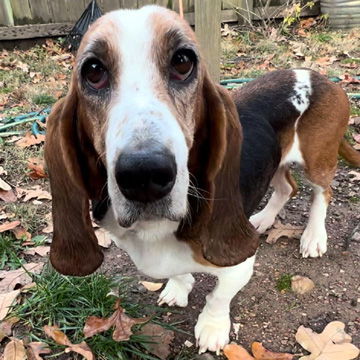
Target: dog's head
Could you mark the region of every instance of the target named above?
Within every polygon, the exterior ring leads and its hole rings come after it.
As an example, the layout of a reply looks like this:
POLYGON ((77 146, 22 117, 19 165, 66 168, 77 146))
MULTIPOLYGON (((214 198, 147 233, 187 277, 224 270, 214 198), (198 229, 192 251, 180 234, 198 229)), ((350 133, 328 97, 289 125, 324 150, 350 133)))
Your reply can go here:
POLYGON ((255 252, 257 242, 253 229, 244 215, 240 198, 239 175, 241 140, 241 129, 235 106, 227 91, 212 82, 208 74, 193 32, 189 25, 174 12, 157 6, 149 6, 138 10, 121 10, 109 13, 97 20, 85 34, 78 52, 68 95, 56 104, 49 119, 45 154, 50 176, 53 199, 54 235, 51 252, 52 264, 62 273, 80 275, 91 273, 101 264, 102 258, 89 218, 89 200, 103 200, 108 196, 115 217, 121 227, 130 228, 140 221, 155 221, 166 219, 180 222, 177 233, 178 238, 189 241, 197 245, 205 259, 216 265, 225 266, 239 263, 255 252))

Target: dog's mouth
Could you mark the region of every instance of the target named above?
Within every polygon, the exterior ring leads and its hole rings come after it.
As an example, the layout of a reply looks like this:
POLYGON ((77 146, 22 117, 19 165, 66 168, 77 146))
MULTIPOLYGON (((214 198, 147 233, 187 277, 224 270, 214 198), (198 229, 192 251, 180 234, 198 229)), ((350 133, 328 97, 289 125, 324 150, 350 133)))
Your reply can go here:
POLYGON ((158 201, 149 203, 145 203, 132 201, 127 202, 122 210, 118 212, 116 210, 117 216, 117 220, 120 226, 124 228, 128 228, 132 226, 135 222, 140 221, 152 221, 166 219, 172 221, 180 221, 186 214, 175 214, 171 209, 171 200, 167 197, 158 201))

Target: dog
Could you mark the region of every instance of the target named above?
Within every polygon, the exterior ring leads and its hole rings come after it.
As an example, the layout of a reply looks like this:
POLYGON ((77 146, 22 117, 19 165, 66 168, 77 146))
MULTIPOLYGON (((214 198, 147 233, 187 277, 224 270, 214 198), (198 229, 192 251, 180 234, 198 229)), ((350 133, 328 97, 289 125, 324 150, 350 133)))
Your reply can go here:
POLYGON ((45 153, 53 199, 52 210, 54 229, 50 258, 55 269, 66 275, 87 275, 96 270, 104 259, 94 233, 90 215, 110 232, 115 243, 126 251, 139 270, 152 277, 169 279, 157 303, 185 307, 194 284, 193 272, 205 272, 215 275, 218 280, 216 287, 206 298, 206 303, 196 323, 195 334, 200 354, 206 350, 218 352, 229 342, 230 320, 229 312, 231 299, 251 278, 259 237, 255 228, 261 231, 270 226, 279 209, 296 188, 287 167, 290 161, 297 161, 303 164, 316 191, 308 227, 303 236, 301 247, 304 256, 320 256, 326 249, 323 221, 330 194, 329 184, 335 171, 337 151, 359 163, 359 155, 343 139, 349 113, 348 101, 344 92, 321 76, 308 70, 287 70, 274 72, 231 93, 210 79, 194 34, 190 26, 174 12, 158 6, 147 6, 137 10, 120 10, 108 13, 91 25, 79 47, 67 96, 56 103, 48 120, 45 153), (249 219, 268 189, 271 180, 276 190, 266 209, 249 219))

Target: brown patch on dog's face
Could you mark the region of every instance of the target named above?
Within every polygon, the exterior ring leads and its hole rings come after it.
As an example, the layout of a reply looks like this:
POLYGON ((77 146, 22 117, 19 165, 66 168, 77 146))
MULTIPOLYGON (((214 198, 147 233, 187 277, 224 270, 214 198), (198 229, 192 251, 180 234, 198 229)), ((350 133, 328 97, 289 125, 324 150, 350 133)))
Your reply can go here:
POLYGON ((167 102, 178 122, 184 134, 189 149, 192 147, 194 134, 197 127, 196 123, 197 115, 200 111, 201 101, 202 85, 204 73, 204 65, 199 51, 199 47, 193 31, 186 21, 182 19, 174 12, 166 11, 166 15, 157 13, 152 14, 150 21, 154 29, 154 33, 159 35, 153 39, 152 50, 152 54, 154 61, 157 65, 160 72, 160 80, 157 86, 157 91, 160 98, 167 102), (183 81, 178 81, 171 79, 173 70, 172 61, 179 55, 183 55, 188 56, 193 64, 192 74, 183 81))

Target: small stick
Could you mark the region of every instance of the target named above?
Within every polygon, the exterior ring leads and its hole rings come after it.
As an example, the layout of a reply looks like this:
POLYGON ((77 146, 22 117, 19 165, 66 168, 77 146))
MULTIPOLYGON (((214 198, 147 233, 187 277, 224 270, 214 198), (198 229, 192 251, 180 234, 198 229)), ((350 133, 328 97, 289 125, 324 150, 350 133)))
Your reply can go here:
POLYGON ((181 0, 179 0, 179 14, 182 20, 184 18, 183 5, 183 1, 181 0))

